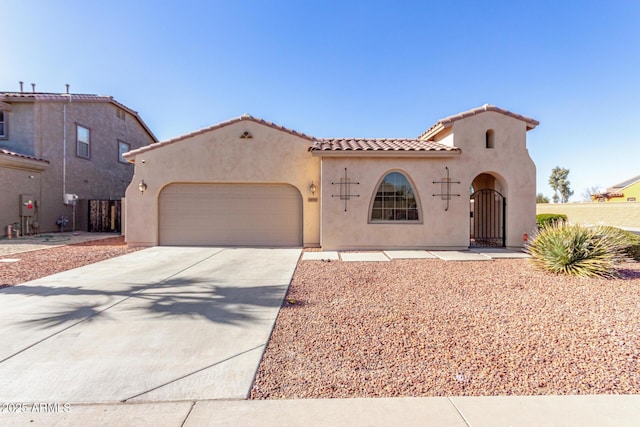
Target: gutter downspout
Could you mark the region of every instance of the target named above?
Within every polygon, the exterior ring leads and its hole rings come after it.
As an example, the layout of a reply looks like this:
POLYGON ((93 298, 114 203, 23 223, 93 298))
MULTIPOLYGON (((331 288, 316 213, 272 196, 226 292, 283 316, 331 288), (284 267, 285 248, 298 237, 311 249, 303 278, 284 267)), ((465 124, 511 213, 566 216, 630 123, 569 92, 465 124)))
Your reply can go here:
MULTIPOLYGON (((62 166, 63 172, 63 202, 66 192, 66 161, 67 157, 66 153, 67 141, 67 127, 66 129, 67 121, 67 105, 66 102, 63 106, 63 168, 62 166)), ((68 103, 71 103, 71 94, 69 94, 69 87, 67 84, 67 93, 69 96, 68 103)))

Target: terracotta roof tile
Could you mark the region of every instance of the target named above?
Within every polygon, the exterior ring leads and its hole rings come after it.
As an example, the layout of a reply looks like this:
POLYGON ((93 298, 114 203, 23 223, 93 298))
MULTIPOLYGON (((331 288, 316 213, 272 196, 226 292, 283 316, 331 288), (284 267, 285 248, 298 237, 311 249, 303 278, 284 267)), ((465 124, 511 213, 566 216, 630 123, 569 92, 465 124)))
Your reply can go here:
POLYGON ((49 163, 49 161, 44 159, 39 158, 23 154, 14 152, 4 149, 0 148, 0 154, 3 154, 15 157, 31 160, 49 163))
POLYGON ((445 151, 456 152, 461 151, 457 148, 435 142, 416 139, 400 138, 381 138, 377 139, 363 138, 318 138, 311 148, 312 151, 445 151))
POLYGON ((490 111, 499 113, 523 121, 527 124, 527 130, 531 130, 537 126, 539 122, 529 117, 523 116, 495 106, 493 105, 485 104, 485 105, 454 115, 446 117, 440 120, 426 131, 418 137, 420 139, 428 139, 430 138, 441 130, 450 126, 456 121, 468 117, 476 115, 481 113, 490 111))

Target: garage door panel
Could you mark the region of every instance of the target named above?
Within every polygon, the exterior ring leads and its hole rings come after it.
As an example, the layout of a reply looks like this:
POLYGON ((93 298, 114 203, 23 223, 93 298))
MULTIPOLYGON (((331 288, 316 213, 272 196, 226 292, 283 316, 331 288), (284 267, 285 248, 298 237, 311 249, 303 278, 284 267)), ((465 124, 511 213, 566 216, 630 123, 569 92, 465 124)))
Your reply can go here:
POLYGON ((298 190, 288 185, 236 184, 171 184, 161 191, 159 202, 159 239, 161 245, 234 245, 257 246, 302 246, 302 201, 298 190))

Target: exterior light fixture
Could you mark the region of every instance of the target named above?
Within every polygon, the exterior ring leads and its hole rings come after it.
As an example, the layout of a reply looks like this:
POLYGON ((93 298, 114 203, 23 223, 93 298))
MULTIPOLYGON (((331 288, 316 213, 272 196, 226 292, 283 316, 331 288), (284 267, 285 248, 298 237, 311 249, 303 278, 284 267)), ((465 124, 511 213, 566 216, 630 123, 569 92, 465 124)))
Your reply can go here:
POLYGON ((309 188, 309 189, 313 196, 314 194, 315 196, 315 193, 317 189, 317 188, 313 181, 312 182, 309 188))
POLYGON ((141 180, 141 181, 138 186, 139 191, 142 193, 144 193, 147 189, 147 184, 143 181, 145 180, 141 180))

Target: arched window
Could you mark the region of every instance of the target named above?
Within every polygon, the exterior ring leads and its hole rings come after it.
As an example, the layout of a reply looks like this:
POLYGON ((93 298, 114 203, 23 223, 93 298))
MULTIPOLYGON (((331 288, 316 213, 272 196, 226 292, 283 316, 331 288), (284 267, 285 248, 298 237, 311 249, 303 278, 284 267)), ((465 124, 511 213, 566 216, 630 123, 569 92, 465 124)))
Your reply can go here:
POLYGON ((495 134, 494 130, 490 129, 486 131, 485 140, 486 144, 486 148, 494 148, 495 142, 495 134))
POLYGON ((419 221, 419 212, 417 204, 417 200, 412 187, 408 180, 402 173, 396 172, 390 172, 382 180, 378 188, 372 205, 370 219, 373 222, 400 221, 419 221))

